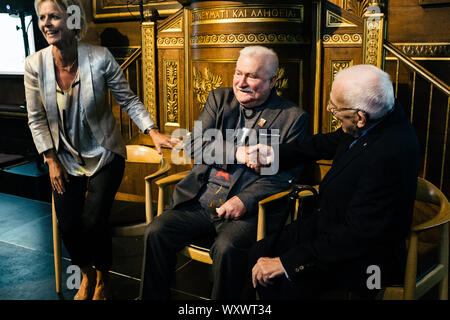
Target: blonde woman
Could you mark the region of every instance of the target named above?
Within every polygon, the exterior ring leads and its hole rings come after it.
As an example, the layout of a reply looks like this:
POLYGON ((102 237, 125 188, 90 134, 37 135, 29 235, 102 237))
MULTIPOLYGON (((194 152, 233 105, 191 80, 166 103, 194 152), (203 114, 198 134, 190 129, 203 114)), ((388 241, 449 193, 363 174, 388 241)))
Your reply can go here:
POLYGON ((112 263, 111 237, 109 233, 108 218, 113 200, 122 179, 126 154, 125 144, 115 124, 114 116, 107 104, 106 89, 110 89, 122 109, 126 111, 140 129, 151 136, 159 152, 162 145, 173 146, 177 141, 159 133, 155 123, 140 100, 131 90, 121 69, 110 52, 105 48, 79 42, 87 28, 84 12, 79 0, 35 0, 35 7, 39 22, 39 27, 49 46, 26 58, 24 77, 29 125, 38 152, 43 155, 48 166, 58 220, 63 241, 71 257, 72 263, 80 267, 83 277, 81 285, 74 299, 79 300, 90 299, 93 290, 93 300, 107 299, 108 273, 112 263))

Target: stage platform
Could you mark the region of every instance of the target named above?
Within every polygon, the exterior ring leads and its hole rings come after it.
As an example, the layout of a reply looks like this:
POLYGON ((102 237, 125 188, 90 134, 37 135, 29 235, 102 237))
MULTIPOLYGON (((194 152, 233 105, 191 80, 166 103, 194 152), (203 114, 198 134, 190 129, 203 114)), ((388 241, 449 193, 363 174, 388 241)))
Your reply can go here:
POLYGON ((30 161, 9 166, 0 170, 0 192, 19 196, 31 199, 49 202, 51 201, 51 189, 47 165, 41 164, 35 161, 30 161))

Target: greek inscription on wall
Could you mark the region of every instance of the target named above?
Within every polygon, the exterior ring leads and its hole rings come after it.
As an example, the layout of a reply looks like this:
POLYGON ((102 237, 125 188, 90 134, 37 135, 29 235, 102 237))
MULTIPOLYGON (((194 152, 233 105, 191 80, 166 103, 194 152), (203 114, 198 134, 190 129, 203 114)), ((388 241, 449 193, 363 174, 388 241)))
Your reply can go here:
POLYGON ((298 7, 294 8, 244 8, 222 9, 214 9, 216 10, 208 9, 194 10, 192 16, 192 23, 201 23, 202 21, 215 20, 233 19, 250 18, 264 18, 293 19, 298 19, 301 21, 303 17, 303 7, 298 7))

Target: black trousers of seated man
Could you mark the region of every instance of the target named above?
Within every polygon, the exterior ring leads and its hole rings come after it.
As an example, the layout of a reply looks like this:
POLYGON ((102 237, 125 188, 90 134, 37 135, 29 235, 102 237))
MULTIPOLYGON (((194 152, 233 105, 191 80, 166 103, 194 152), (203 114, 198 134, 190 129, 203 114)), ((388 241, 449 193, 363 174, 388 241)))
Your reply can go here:
MULTIPOLYGON (((142 298, 156 300, 166 300, 170 298, 170 287, 174 275, 176 260, 176 253, 197 238, 211 237, 214 241, 210 249, 210 255, 213 261, 212 269, 213 283, 211 298, 215 300, 232 299, 238 299, 242 296, 243 287, 246 282, 248 259, 248 250, 256 241, 257 215, 248 215, 236 220, 223 220, 209 210, 203 208, 195 199, 174 209, 167 210, 150 223, 146 231, 146 246, 145 263, 142 298)), ((274 214, 273 225, 279 226, 283 219, 281 212, 278 216, 274 214)), ((205 274, 205 281, 209 278, 205 274)))

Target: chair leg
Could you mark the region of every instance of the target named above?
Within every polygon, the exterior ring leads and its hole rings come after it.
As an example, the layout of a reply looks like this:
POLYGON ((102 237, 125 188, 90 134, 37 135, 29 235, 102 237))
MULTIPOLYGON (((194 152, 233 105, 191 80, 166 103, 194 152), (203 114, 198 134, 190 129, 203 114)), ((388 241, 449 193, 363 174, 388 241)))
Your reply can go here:
POLYGON ((447 223, 441 227, 441 239, 440 258, 440 262, 444 267, 446 271, 445 277, 441 280, 439 290, 439 300, 448 300, 448 289, 449 291, 448 283, 448 279, 449 257, 449 224, 447 223))
POLYGON ((143 288, 144 276, 146 259, 147 243, 145 233, 143 237, 144 245, 143 256, 142 260, 141 275, 140 283, 139 294, 138 300, 142 300, 143 288))
POLYGON ((407 264, 405 273, 404 298, 406 300, 414 300, 415 298, 416 283, 417 271, 418 251, 417 246, 418 248, 418 233, 412 232, 409 245, 408 252, 407 264))
POLYGON ((53 238, 54 260, 55 272, 56 290, 57 294, 61 294, 62 284, 62 276, 61 253, 61 243, 60 236, 58 228, 58 224, 53 199, 52 200, 52 220, 53 238))

